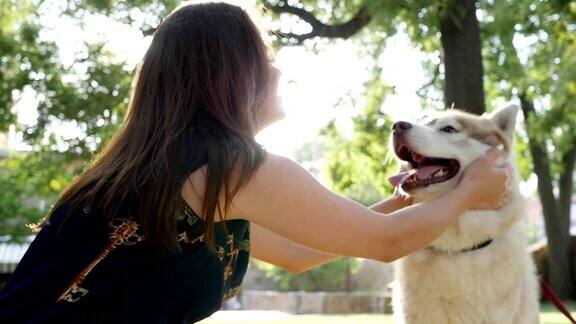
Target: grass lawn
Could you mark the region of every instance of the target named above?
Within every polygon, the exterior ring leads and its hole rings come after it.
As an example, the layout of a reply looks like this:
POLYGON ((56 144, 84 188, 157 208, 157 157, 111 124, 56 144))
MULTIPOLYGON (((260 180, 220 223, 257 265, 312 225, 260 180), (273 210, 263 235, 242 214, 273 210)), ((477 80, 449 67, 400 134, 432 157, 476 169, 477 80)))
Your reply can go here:
MULTIPOLYGON (((233 323, 240 324, 256 323, 279 324, 377 324, 393 324, 392 315, 378 315, 370 314, 348 315, 291 315, 271 312, 270 316, 254 313, 254 316, 250 317, 251 312, 247 310, 246 315, 242 315, 242 311, 238 312, 230 312, 229 315, 217 314, 212 318, 205 320, 199 323, 206 324, 229 324, 233 323)), ((542 304, 540 315, 543 324, 566 324, 570 322, 550 304, 542 304)), ((576 304, 572 303, 567 306, 576 316, 576 304)))
POLYGON ((293 315, 285 318, 267 319, 241 319, 237 320, 231 319, 209 319, 199 322, 202 324, 229 324, 233 323, 244 324, 252 323, 259 324, 337 324, 393 324, 392 317, 388 315, 358 314, 360 315, 293 315))
MULTIPOLYGON (((553 304, 546 303, 541 305, 540 315, 543 324, 566 324, 570 322, 565 318, 563 314, 558 311, 553 304)), ((572 316, 576 318, 576 303, 570 303, 565 305, 572 314, 572 316)))

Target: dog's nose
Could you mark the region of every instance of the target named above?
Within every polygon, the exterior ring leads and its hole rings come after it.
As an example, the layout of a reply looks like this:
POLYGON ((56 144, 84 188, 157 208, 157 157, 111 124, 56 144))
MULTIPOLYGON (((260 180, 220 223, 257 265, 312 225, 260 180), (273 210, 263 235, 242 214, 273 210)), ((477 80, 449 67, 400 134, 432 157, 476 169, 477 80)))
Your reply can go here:
POLYGON ((410 129, 412 126, 409 122, 401 121, 394 123, 392 129, 396 132, 401 132, 405 130, 410 129))

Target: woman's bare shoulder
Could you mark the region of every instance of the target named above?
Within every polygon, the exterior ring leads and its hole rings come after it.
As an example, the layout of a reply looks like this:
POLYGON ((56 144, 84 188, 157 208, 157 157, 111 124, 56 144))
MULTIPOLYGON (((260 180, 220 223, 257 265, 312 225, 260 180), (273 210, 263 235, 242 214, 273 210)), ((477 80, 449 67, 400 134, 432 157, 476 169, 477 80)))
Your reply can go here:
POLYGON ((316 195, 320 196, 332 193, 323 186, 305 169, 296 162, 288 158, 281 156, 272 154, 268 154, 262 164, 247 183, 246 183, 238 193, 233 202, 235 210, 237 214, 252 218, 256 215, 254 211, 260 211, 264 210, 275 211, 279 208, 293 208, 296 203, 300 205, 305 204, 307 200, 302 199, 304 195, 312 196, 316 195))
POLYGON ((296 162, 286 157, 268 153, 264 161, 244 187, 243 192, 254 193, 258 196, 262 193, 272 194, 285 191, 293 186, 298 186, 310 181, 317 182, 310 173, 302 167, 296 162))
POLYGON ((307 171, 301 167, 298 163, 286 157, 270 153, 267 153, 264 161, 255 174, 260 177, 271 177, 282 176, 286 172, 292 173, 293 172, 303 172, 307 173, 307 171))
MULTIPOLYGON (((238 218, 237 208, 242 201, 253 203, 249 197, 255 196, 256 197, 260 196, 257 192, 274 190, 276 185, 280 184, 286 180, 294 177, 296 173, 301 173, 301 176, 307 173, 300 165, 288 158, 270 153, 267 153, 263 162, 247 182, 238 192, 236 196, 232 201, 229 219, 238 218)), ((182 186, 181 193, 182 197, 197 214, 202 210, 203 205, 203 201, 207 180, 207 164, 196 170, 187 177, 182 186)), ((233 170, 231 184, 238 178, 239 169, 233 170)))

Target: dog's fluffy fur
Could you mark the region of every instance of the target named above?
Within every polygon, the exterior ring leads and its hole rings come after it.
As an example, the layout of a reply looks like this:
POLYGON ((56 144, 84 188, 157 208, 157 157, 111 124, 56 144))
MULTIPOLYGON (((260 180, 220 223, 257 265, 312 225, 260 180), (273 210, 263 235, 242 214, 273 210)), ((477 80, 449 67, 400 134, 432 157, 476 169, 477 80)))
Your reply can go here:
MULTIPOLYGON (((497 211, 470 211, 462 215, 457 223, 451 226, 437 239, 424 249, 398 260, 395 265, 396 278, 393 296, 393 303, 396 323, 424 323, 428 324, 463 323, 467 324, 474 323, 539 323, 538 285, 533 262, 527 251, 524 200, 519 191, 517 176, 512 174, 510 181, 511 196, 505 206, 497 211), (471 251, 463 251, 490 239, 494 240, 488 246, 471 251)), ((423 156, 455 159, 461 164, 457 175, 447 181, 404 192, 417 202, 431 199, 455 187, 467 166, 491 147, 497 147, 504 153, 495 164, 513 163, 510 149, 518 110, 517 106, 509 106, 490 115, 480 117, 453 110, 441 114, 394 136, 402 136, 402 142, 412 150, 423 156), (448 124, 459 132, 449 133, 440 130, 448 124)), ((408 163, 404 162, 403 169, 410 169, 408 163)))

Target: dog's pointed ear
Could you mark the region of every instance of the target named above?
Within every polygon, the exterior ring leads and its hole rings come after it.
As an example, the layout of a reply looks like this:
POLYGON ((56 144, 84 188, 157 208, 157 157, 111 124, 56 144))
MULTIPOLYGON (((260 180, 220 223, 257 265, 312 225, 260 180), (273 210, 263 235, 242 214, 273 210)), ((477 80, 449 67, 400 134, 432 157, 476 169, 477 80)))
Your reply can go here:
POLYGON ((502 108, 497 109, 487 115, 487 119, 489 119, 493 122, 510 138, 512 138, 514 133, 516 123, 516 119, 519 109, 518 105, 509 105, 509 106, 502 108))

